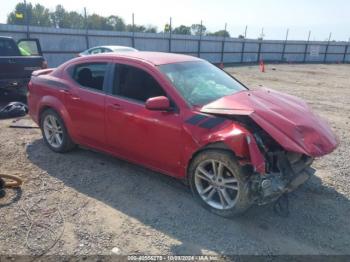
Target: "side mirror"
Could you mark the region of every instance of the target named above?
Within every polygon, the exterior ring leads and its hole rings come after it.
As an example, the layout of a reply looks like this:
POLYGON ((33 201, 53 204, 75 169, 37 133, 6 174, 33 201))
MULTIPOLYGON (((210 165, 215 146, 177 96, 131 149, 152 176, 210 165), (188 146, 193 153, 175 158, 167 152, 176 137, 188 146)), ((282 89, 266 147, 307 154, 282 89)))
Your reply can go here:
POLYGON ((168 98, 164 96, 160 96, 156 97, 148 98, 145 104, 146 109, 156 111, 168 111, 171 109, 170 104, 170 102, 168 98))

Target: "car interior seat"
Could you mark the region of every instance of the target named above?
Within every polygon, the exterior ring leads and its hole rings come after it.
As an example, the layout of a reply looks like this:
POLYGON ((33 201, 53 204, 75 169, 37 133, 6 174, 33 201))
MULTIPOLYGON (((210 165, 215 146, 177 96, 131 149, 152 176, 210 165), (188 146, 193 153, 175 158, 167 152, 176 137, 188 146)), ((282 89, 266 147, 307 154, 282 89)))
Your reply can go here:
POLYGON ((93 79, 91 70, 88 68, 82 68, 78 73, 77 82, 81 85, 86 87, 90 87, 93 88, 93 79))

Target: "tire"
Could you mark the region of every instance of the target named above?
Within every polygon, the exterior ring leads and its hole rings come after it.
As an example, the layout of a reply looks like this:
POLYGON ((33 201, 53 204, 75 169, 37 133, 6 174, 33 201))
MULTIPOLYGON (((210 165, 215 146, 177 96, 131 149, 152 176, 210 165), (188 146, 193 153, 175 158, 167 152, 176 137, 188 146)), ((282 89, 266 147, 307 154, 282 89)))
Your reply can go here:
POLYGON ((206 150, 198 154, 191 162, 188 172, 188 177, 192 193, 196 201, 208 210, 217 215, 230 218, 243 214, 252 204, 249 192, 249 186, 247 180, 247 174, 244 174, 233 154, 229 151, 217 149, 212 149, 210 150, 206 150), (213 161, 215 164, 216 173, 214 170, 213 161), (209 180, 207 177, 211 175, 209 180), (214 173, 218 174, 215 177, 214 173))
POLYGON ((47 146, 53 151, 59 153, 64 153, 70 151, 76 147, 76 146, 70 137, 66 127, 62 119, 57 112, 52 109, 47 109, 41 114, 40 121, 40 127, 42 132, 43 138, 47 146), (50 140, 54 135, 50 136, 49 132, 48 123, 52 124, 51 126, 56 125, 55 131, 60 138, 59 140, 55 134, 55 138, 50 140), (53 143, 53 140, 56 140, 57 143, 53 143), (56 122, 55 124, 52 123, 56 122))

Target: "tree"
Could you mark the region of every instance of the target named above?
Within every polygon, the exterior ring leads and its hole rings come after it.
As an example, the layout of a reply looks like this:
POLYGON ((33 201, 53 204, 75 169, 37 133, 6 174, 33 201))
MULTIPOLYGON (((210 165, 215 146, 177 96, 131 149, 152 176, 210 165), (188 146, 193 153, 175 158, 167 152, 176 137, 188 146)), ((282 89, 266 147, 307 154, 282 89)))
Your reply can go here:
POLYGON ((206 35, 213 36, 219 36, 226 37, 230 37, 230 35, 228 31, 224 30, 221 30, 217 31, 213 33, 209 33, 206 35))
POLYGON ((164 29, 164 33, 169 33, 170 31, 170 24, 166 23, 168 24, 165 24, 164 29))
POLYGON ((7 22, 8 24, 12 24, 23 25, 27 24, 27 18, 30 25, 39 26, 51 26, 52 22, 50 18, 50 14, 49 9, 48 9, 43 6, 39 4, 37 4, 33 7, 31 3, 27 4, 27 6, 23 3, 18 3, 15 8, 15 10, 8 15, 7 22), (21 18, 15 14, 22 14, 21 18))
POLYGON ((149 33, 157 33, 157 27, 152 25, 148 25, 145 30, 144 32, 149 33))
POLYGON ((41 26, 51 26, 52 24, 52 22, 50 18, 50 14, 49 9, 48 9, 43 6, 39 4, 36 4, 32 10, 31 18, 30 21, 30 25, 41 26))
POLYGON ((141 25, 136 25, 135 23, 134 28, 132 24, 128 24, 126 28, 127 31, 132 32, 134 29, 134 32, 145 32, 146 28, 145 26, 141 25))
MULTIPOLYGON (((8 14, 7 21, 8 24, 23 25, 25 25, 27 20, 26 21, 27 17, 26 6, 24 3, 19 3, 15 6, 15 10, 12 12, 8 14), (22 18, 17 17, 16 14, 22 14, 22 18)), ((32 17, 31 16, 32 10, 32 5, 30 2, 28 5, 27 3, 28 18, 32 17)))
POLYGON ((124 21, 121 17, 112 15, 107 18, 107 25, 111 26, 115 31, 124 31, 126 30, 126 26, 124 21))
POLYGON ((66 22, 69 28, 73 28, 80 29, 84 28, 86 25, 85 26, 85 21, 84 16, 74 11, 70 11, 66 16, 67 22, 66 22))
POLYGON ((173 31, 174 34, 180 34, 187 35, 191 35, 191 27, 186 26, 184 25, 180 25, 180 26, 175 28, 173 31))
POLYGON ((241 34, 237 36, 239 37, 237 38, 241 39, 245 39, 245 36, 241 34))
POLYGON ((88 24, 88 28, 90 29, 103 30, 112 30, 113 28, 112 26, 107 23, 107 18, 104 17, 97 14, 92 14, 87 17, 88 24))
POLYGON ((206 31, 206 27, 204 25, 198 24, 192 24, 191 27, 191 33, 194 35, 205 35, 206 31))
POLYGON ((51 13, 51 19, 53 23, 53 25, 57 28, 68 28, 71 26, 68 24, 67 17, 67 13, 63 6, 61 5, 57 5, 54 12, 51 13))

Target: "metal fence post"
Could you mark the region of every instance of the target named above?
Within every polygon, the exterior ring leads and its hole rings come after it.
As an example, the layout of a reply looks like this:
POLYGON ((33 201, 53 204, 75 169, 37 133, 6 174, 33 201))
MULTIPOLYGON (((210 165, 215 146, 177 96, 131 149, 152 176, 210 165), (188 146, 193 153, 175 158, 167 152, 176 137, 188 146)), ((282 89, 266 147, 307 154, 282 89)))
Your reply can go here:
POLYGON ((307 62, 306 61, 306 59, 309 43, 310 38, 311 34, 311 31, 309 31, 308 38, 307 43, 306 41, 305 47, 303 59, 303 63, 307 62))
POLYGON ((201 50, 201 46, 202 34, 202 19, 200 25, 201 25, 200 28, 200 33, 198 43, 198 54, 197 54, 200 59, 201 50))
POLYGON ((331 38, 332 33, 330 33, 328 41, 326 46, 325 55, 324 53, 324 58, 323 62, 325 63, 327 58, 328 50, 331 38))
POLYGON ((261 48, 262 42, 261 41, 263 40, 259 40, 258 51, 258 55, 257 60, 258 64, 261 60, 261 48))
POLYGON ((227 23, 225 23, 224 35, 222 43, 221 52, 221 63, 223 63, 224 59, 224 53, 225 45, 226 35, 227 23))
POLYGON ((348 42, 349 43, 345 45, 345 49, 343 57, 343 63, 347 62, 346 61, 346 58, 350 43, 350 37, 348 42))
POLYGON ((241 53, 240 61, 242 64, 244 59, 245 45, 247 33, 247 27, 246 25, 245 30, 244 37, 242 42, 242 46, 241 53))
POLYGON ((135 47, 135 28, 134 17, 134 13, 132 13, 132 47, 135 47))
POLYGON ((170 21, 169 28, 170 32, 169 33, 169 53, 171 53, 172 45, 171 46, 172 42, 172 19, 170 16, 170 21))
POLYGON ((281 62, 284 62, 284 59, 285 51, 287 43, 289 31, 289 27, 286 32, 286 36, 283 46, 282 54, 281 58, 281 62))
POLYGON ((29 38, 30 38, 30 30, 29 26, 30 22, 29 18, 29 14, 26 0, 24 0, 25 8, 26 25, 26 37, 29 38))
POLYGON ((86 49, 89 49, 89 42, 88 27, 88 21, 86 7, 84 7, 84 11, 85 27, 85 35, 86 49))
POLYGON ((264 35, 264 28, 262 28, 261 34, 258 41, 259 41, 258 52, 258 62, 257 60, 258 64, 261 60, 261 48, 264 35))

